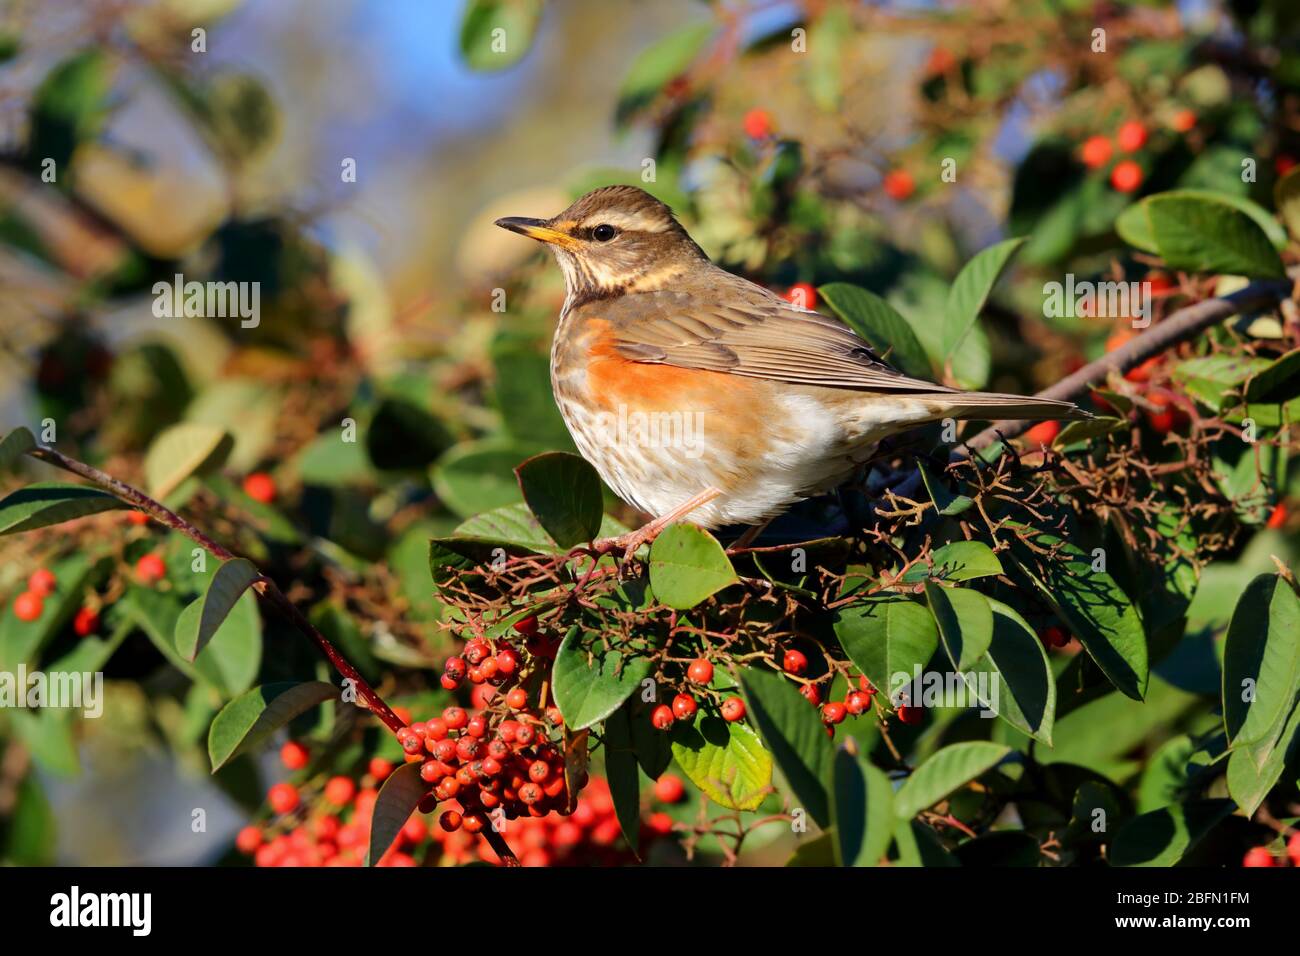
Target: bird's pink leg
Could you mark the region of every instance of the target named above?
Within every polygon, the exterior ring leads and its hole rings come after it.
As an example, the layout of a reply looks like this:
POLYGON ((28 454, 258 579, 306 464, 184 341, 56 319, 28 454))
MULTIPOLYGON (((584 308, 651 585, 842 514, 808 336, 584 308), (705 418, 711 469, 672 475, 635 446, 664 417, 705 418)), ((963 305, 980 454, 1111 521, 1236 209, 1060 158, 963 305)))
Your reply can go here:
POLYGON ((622 549, 624 561, 628 560, 642 545, 652 542, 666 528, 698 508, 720 496, 723 492, 715 487, 709 487, 663 515, 655 518, 640 528, 616 537, 603 539, 593 542, 592 549, 598 556, 622 549))

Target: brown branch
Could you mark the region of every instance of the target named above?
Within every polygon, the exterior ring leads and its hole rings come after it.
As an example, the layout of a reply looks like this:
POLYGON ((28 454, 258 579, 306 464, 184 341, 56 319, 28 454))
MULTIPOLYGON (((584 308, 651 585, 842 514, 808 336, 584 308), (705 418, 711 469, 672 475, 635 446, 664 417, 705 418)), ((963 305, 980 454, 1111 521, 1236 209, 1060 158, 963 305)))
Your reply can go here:
MULTIPOLYGON (((96 468, 47 448, 36 448, 28 452, 29 456, 68 471, 100 486, 122 500, 145 512, 165 526, 187 537, 207 550, 224 563, 237 557, 198 528, 145 493, 96 468)), ((283 593, 272 579, 261 573, 252 586, 261 599, 284 615, 294 627, 310 639, 342 677, 353 682, 359 698, 395 734, 406 725, 344 656, 283 593)), ((506 866, 518 866, 519 862, 502 835, 491 828, 483 830, 484 837, 506 866)))
MULTIPOLYGON (((1235 293, 1202 301, 1182 308, 1119 348, 1082 367, 1053 386, 1038 393, 1036 397, 1059 400, 1073 400, 1081 396, 1094 384, 1104 380, 1113 370, 1122 373, 1171 348, 1194 337, 1210 327, 1236 314, 1257 308, 1271 306, 1291 293, 1292 285, 1289 281, 1267 280, 1253 283, 1235 293)), ((998 421, 958 447, 959 454, 961 449, 978 450, 1002 438, 1013 438, 1032 428, 1033 421, 998 421)))

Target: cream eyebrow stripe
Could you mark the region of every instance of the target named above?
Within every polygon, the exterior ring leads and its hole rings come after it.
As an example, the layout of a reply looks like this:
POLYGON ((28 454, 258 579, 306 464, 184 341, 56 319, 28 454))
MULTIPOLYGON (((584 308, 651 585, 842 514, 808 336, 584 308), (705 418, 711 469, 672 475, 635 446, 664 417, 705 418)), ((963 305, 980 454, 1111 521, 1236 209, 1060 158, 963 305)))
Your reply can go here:
POLYGON ((668 225, 659 219, 636 214, 631 215, 619 212, 597 213, 586 218, 582 224, 582 228, 593 228, 598 225, 607 224, 619 229, 648 232, 657 232, 664 231, 668 225))

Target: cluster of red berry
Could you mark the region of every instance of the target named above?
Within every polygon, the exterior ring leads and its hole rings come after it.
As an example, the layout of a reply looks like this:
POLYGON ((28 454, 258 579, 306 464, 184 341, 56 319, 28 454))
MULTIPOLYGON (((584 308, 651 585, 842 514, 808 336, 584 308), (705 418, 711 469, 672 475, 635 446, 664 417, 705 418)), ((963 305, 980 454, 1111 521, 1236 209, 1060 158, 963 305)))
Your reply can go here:
MULTIPOLYGON (((650 716, 651 723, 656 729, 667 731, 677 720, 688 721, 693 719, 698 712, 699 704, 693 695, 680 691, 669 704, 660 704, 652 710, 650 716)), ((707 686, 713 679, 714 665, 703 657, 692 661, 687 670, 687 680, 693 684, 707 686)), ((729 722, 741 721, 746 715, 746 708, 743 700, 737 696, 729 696, 722 701, 719 707, 720 717, 729 722)))
MULTIPOLYGON (((1117 146, 1120 153, 1137 154, 1146 146, 1149 139, 1149 131, 1144 124, 1136 120, 1128 120, 1117 129, 1113 142, 1110 137, 1098 134, 1088 137, 1081 145, 1079 155, 1084 165, 1091 169, 1099 169, 1110 163, 1117 146)), ((1135 159, 1122 159, 1111 168, 1109 180, 1112 188, 1121 193, 1133 193, 1141 187, 1145 175, 1142 165, 1135 159)), ((1174 115, 1170 125, 1176 132, 1187 133, 1196 126, 1197 116, 1190 110, 1183 110, 1174 115)))
POLYGON ((1285 866, 1288 858, 1292 867, 1300 867, 1300 831, 1292 833, 1287 841, 1285 857, 1277 857, 1265 846, 1254 847, 1247 851, 1243 859, 1242 866, 1248 868, 1262 868, 1285 866))
MULTIPOLYGON (((27 590, 19 594, 14 600, 12 606, 15 617, 28 624, 41 618, 45 610, 45 599, 56 592, 57 586, 57 578, 49 569, 39 568, 29 576, 27 583, 27 590)), ((77 612, 73 620, 74 631, 79 636, 87 636, 96 632, 100 624, 100 615, 93 607, 83 606, 77 612)))
MULTIPOLYGON (((379 786, 395 769, 391 760, 372 758, 360 780, 341 775, 331 777, 315 793, 283 781, 269 788, 266 802, 277 818, 267 825, 246 825, 236 837, 236 848, 260 867, 363 866, 370 837, 370 824, 379 786)), ((569 815, 524 816, 499 822, 500 831, 525 866, 574 865, 615 865, 631 861, 629 851, 619 842, 620 830, 607 782, 594 778, 569 815)), ((486 841, 474 837, 478 830, 466 814, 446 809, 435 823, 421 815, 432 807, 423 806, 408 819, 377 866, 407 866, 468 863, 476 859, 495 864, 500 858, 486 841)), ((302 744, 291 740, 279 752, 285 768, 295 771, 306 767, 310 754, 302 744)), ((672 824, 657 820, 652 816, 645 831, 668 833, 672 824)))

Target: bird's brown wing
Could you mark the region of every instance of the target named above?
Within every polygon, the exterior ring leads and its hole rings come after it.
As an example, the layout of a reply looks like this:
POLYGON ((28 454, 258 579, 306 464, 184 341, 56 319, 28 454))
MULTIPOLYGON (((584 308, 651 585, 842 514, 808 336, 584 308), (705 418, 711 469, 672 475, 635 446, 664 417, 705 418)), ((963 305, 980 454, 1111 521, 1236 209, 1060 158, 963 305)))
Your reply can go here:
POLYGON ((719 283, 698 291, 671 290, 629 294, 600 303, 599 316, 610 324, 614 350, 626 359, 803 384, 883 392, 942 393, 957 391, 934 383, 907 377, 878 358, 867 343, 836 318, 799 309, 758 286, 718 270, 719 283))

